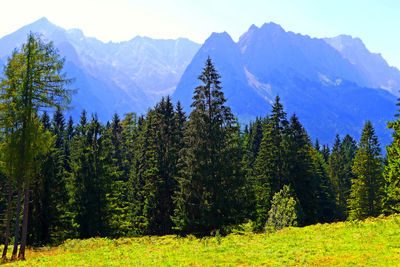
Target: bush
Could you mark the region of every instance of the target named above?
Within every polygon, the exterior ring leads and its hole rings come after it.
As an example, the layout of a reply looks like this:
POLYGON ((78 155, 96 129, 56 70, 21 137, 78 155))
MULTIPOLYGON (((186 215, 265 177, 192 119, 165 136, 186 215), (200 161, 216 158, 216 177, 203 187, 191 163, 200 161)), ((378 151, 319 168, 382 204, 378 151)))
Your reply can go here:
POLYGON ((285 185, 282 190, 281 190, 274 195, 271 204, 271 208, 268 214, 268 218, 265 227, 266 230, 269 231, 279 230, 285 227, 292 226, 298 226, 301 212, 301 209, 295 196, 288 185, 285 185))

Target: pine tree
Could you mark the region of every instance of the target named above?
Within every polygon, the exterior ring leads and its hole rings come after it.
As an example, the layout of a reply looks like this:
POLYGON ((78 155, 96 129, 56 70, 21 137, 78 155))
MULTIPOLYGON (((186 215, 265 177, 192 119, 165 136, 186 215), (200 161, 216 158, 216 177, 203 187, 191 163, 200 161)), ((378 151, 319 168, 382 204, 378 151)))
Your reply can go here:
POLYGON ((321 152, 314 150, 312 154, 313 164, 313 178, 315 185, 315 191, 314 200, 316 208, 316 221, 322 223, 331 222, 335 220, 336 212, 337 209, 335 201, 335 197, 330 179, 329 179, 327 162, 325 160, 323 152, 321 152))
POLYGON ((41 119, 43 126, 46 130, 50 131, 54 138, 54 142, 48 153, 41 158, 41 166, 38 177, 34 182, 33 187, 33 193, 31 208, 32 220, 29 226, 29 243, 38 245, 53 244, 59 243, 65 239, 69 221, 66 215, 66 206, 68 202, 68 196, 66 188, 66 181, 68 174, 66 170, 65 161, 64 139, 65 135, 64 131, 65 127, 64 117, 61 111, 57 110, 51 123, 48 114, 44 113, 41 119))
MULTIPOLYGON (((400 213, 400 114, 396 114, 397 120, 388 123, 388 128, 393 130, 392 136, 393 138, 392 144, 386 147, 387 155, 387 160, 388 162, 385 168, 384 174, 386 182, 385 190, 386 194, 385 205, 385 210, 389 213, 400 213)), ((400 106, 400 97, 398 100, 397 106, 400 106)))
POLYGON ((256 198, 256 223, 255 228, 260 231, 264 226, 267 219, 267 214, 270 208, 270 202, 274 194, 282 189, 283 184, 288 184, 287 177, 284 173, 285 149, 283 143, 284 138, 286 138, 289 124, 286 118, 286 114, 283 109, 279 96, 277 96, 272 109, 272 113, 267 122, 264 129, 263 136, 255 163, 253 181, 255 198, 256 198))
POLYGON ((353 169, 355 176, 352 180, 352 184, 349 201, 350 218, 363 219, 370 216, 378 216, 382 211, 382 204, 384 196, 384 185, 383 170, 380 145, 374 129, 370 121, 367 121, 364 127, 358 149, 354 160, 353 169))
POLYGON ((178 178, 179 188, 176 192, 175 199, 176 206, 174 220, 177 229, 182 233, 209 234, 211 230, 219 229, 223 226, 239 222, 243 219, 241 215, 242 202, 241 195, 244 185, 244 181, 240 166, 241 152, 239 133, 239 128, 233 116, 229 107, 225 106, 226 101, 219 82, 220 77, 214 67, 210 58, 208 58, 202 73, 198 79, 203 83, 195 89, 193 98, 192 109, 185 131, 185 147, 182 151, 180 160, 182 165, 178 178))
POLYGON ((97 119, 97 115, 92 116, 91 122, 87 124, 86 112, 83 110, 80 121, 80 125, 78 125, 73 146, 72 159, 73 174, 72 185, 73 190, 72 197, 74 218, 79 238, 87 238, 97 236, 105 236, 112 232, 111 218, 113 217, 112 203, 113 193, 113 183, 116 179, 116 169, 112 159, 112 150, 111 137, 104 133, 104 128, 97 119))
POLYGON ((355 154, 357 148, 354 139, 348 135, 341 141, 338 135, 337 135, 329 160, 329 174, 334 190, 336 197, 336 204, 338 208, 337 218, 343 220, 347 218, 348 214, 348 207, 347 202, 349 197, 351 185, 351 180, 355 177, 351 171, 355 154))
POLYGON ((256 120, 248 126, 246 125, 245 131, 242 137, 243 146, 244 152, 242 161, 243 169, 246 181, 245 192, 244 196, 245 200, 247 213, 249 218, 256 219, 257 216, 255 212, 256 202, 255 194, 254 190, 257 186, 254 183, 256 179, 253 179, 254 173, 255 161, 257 157, 260 147, 263 136, 263 132, 264 126, 267 120, 266 119, 256 118, 256 120))
POLYGON ((330 153, 330 149, 328 145, 323 145, 321 152, 323 156, 325 162, 328 163, 329 161, 330 153))
POLYGON ((312 152, 313 150, 312 144, 305 130, 299 121, 295 113, 290 120, 290 125, 288 129, 288 134, 284 145, 286 150, 285 153, 285 158, 283 162, 287 182, 284 184, 291 184, 294 191, 299 200, 299 204, 300 204, 304 213, 304 217, 298 221, 299 225, 315 223, 317 218, 317 209, 315 201, 318 181, 314 180, 312 152))
POLYGON ((134 208, 133 219, 137 233, 148 234, 167 234, 172 232, 173 223, 171 217, 174 211, 174 205, 172 197, 177 188, 176 176, 178 169, 178 158, 179 152, 183 145, 182 140, 185 118, 183 111, 179 105, 176 113, 169 97, 162 99, 154 108, 147 113, 146 118, 143 122, 143 129, 139 134, 138 142, 141 142, 137 155, 136 163, 137 169, 132 173, 133 177, 132 183, 136 191, 136 195, 140 195, 143 199, 139 207, 134 208))

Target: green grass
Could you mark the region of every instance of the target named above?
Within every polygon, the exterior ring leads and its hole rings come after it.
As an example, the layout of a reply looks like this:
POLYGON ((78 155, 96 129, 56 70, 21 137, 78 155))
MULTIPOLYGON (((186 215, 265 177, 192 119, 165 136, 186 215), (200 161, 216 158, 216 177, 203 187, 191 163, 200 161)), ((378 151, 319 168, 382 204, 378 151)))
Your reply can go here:
POLYGON ((69 240, 59 247, 46 249, 40 251, 28 250, 26 262, 14 262, 10 265, 33 266, 180 266, 184 265, 197 266, 250 266, 259 265, 282 266, 302 265, 321 266, 333 265, 340 266, 356 265, 369 266, 400 266, 400 215, 365 220, 364 221, 344 222, 329 224, 319 224, 302 228, 287 228, 275 233, 232 235, 220 238, 212 237, 199 239, 192 237, 181 238, 174 236, 130 238, 123 238, 115 240, 96 238, 84 240, 69 240))

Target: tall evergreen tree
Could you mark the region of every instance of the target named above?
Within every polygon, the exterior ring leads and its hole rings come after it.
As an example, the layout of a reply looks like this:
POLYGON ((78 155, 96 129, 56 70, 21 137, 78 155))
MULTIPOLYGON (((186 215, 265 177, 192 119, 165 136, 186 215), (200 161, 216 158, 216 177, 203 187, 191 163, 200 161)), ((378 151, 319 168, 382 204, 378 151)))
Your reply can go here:
POLYGON ((225 106, 226 101, 219 81, 220 77, 214 67, 210 58, 208 58, 202 73, 198 79, 203 83, 195 89, 193 98, 192 111, 189 117, 189 121, 185 130, 185 146, 181 154, 181 170, 178 178, 179 188, 176 192, 175 200, 176 206, 174 220, 177 230, 183 233, 209 234, 212 230, 221 228, 222 226, 236 223, 242 220, 242 202, 240 197, 244 186, 244 181, 240 166, 241 152, 239 133, 239 128, 233 116, 229 107, 225 106))
POLYGON ((256 229, 262 230, 265 224, 270 206, 270 202, 274 194, 278 192, 282 189, 283 184, 288 184, 287 177, 284 173, 285 149, 283 142, 284 138, 287 136, 289 123, 286 118, 286 114, 283 109, 279 96, 277 96, 272 109, 272 113, 265 126, 261 143, 255 163, 253 180, 254 188, 254 192, 256 200, 256 229))
POLYGON ((57 110, 54 115, 52 123, 47 113, 44 113, 41 119, 44 128, 53 134, 54 141, 51 148, 48 153, 41 158, 41 166, 38 177, 34 182, 33 187, 33 193, 31 208, 32 220, 29 226, 29 243, 39 245, 60 243, 65 239, 69 221, 66 215, 66 206, 68 202, 68 196, 66 186, 66 180, 68 176, 65 163, 65 148, 64 144, 65 132, 65 123, 63 115, 61 111, 57 110))
POLYGON ((73 203, 74 221, 77 227, 78 237, 83 238, 98 236, 105 236, 112 231, 112 223, 111 219, 114 214, 112 208, 112 200, 113 194, 112 187, 116 174, 116 168, 112 161, 112 151, 110 138, 103 134, 105 129, 98 120, 96 115, 92 117, 91 123, 87 123, 86 113, 82 112, 80 123, 76 132, 72 156, 73 178, 72 182, 73 192, 72 199, 73 203))
POLYGON ((312 144, 305 130, 299 121, 295 113, 290 120, 290 125, 288 129, 288 135, 285 141, 285 145, 286 149, 285 154, 285 159, 283 162, 285 171, 285 175, 287 175, 288 184, 292 184, 292 187, 295 193, 298 198, 304 214, 304 218, 299 218, 299 224, 311 224, 315 222, 317 218, 317 209, 315 200, 318 181, 315 180, 312 155, 313 149, 312 144))
POLYGON ((335 220, 336 212, 337 209, 333 189, 328 173, 328 165, 324 157, 323 151, 320 152, 315 150, 312 154, 313 164, 313 179, 316 187, 315 190, 314 200, 316 207, 317 214, 316 217, 316 221, 321 222, 331 222, 335 220))
POLYGON ((378 216, 382 211, 382 205, 384 197, 384 186, 383 169, 380 146, 374 129, 371 122, 367 121, 364 127, 358 149, 354 160, 353 169, 355 176, 352 180, 352 184, 349 201, 350 218, 363 219, 370 216, 378 216))
MULTIPOLYGON (((386 194, 385 204, 385 208, 388 213, 400 213, 400 110, 398 115, 396 114, 397 120, 388 123, 388 128, 393 130, 392 136, 393 138, 392 144, 386 147, 387 155, 387 160, 388 162, 385 168, 384 174, 386 182, 385 190, 386 194)), ((397 106, 400 106, 400 97, 398 100, 397 106)))
POLYGON ((142 142, 137 153, 137 168, 133 174, 133 183, 136 187, 136 194, 141 196, 144 199, 140 209, 134 208, 134 222, 139 233, 152 234, 167 234, 172 232, 173 223, 171 219, 174 212, 174 205, 172 197, 177 188, 176 178, 178 169, 178 158, 179 152, 183 145, 182 139, 185 117, 179 104, 176 113, 169 96, 155 106, 154 110, 150 110, 147 114, 143 127, 139 134, 139 142, 142 142))
POLYGON ((337 134, 335 141, 329 160, 329 173, 336 197, 336 201, 338 209, 337 217, 342 220, 346 219, 348 215, 348 206, 347 204, 350 192, 351 184, 351 180, 355 177, 351 170, 355 154, 357 148, 354 139, 348 135, 341 141, 337 134))

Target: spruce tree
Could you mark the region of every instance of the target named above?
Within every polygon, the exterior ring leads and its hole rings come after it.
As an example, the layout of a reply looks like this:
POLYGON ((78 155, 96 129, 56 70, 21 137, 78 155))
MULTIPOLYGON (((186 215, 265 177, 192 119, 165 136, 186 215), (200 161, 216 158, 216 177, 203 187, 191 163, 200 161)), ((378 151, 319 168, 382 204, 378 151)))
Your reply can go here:
POLYGON ((219 229, 226 225, 234 224, 242 220, 242 193, 244 181, 240 166, 241 151, 238 125, 231 112, 230 108, 225 105, 226 101, 219 81, 220 77, 213 65, 212 60, 208 58, 202 73, 199 77, 201 85, 195 88, 192 105, 193 109, 189 116, 189 120, 185 129, 185 146, 181 153, 180 161, 182 166, 178 177, 179 188, 176 192, 175 199, 176 208, 173 220, 177 229, 182 233, 209 234, 211 230, 219 229))
MULTIPOLYGON (((177 188, 176 178, 178 170, 178 163, 179 153, 183 146, 183 131, 186 118, 179 103, 175 112, 170 96, 162 99, 153 110, 149 110, 145 118, 139 131, 137 148, 131 184, 136 196, 141 199, 138 204, 132 210, 132 216, 135 232, 141 234, 167 234, 172 233, 173 223, 171 219, 174 213, 174 205, 172 197, 177 188)), ((134 202, 138 202, 137 198, 134 202)))
POLYGON ((47 113, 44 113, 41 119, 44 128, 53 134, 54 142, 48 154, 41 157, 41 167, 38 175, 38 179, 34 180, 33 187, 33 193, 31 208, 32 219, 29 225, 29 243, 37 245, 54 244, 62 242, 66 237, 66 233, 69 226, 69 220, 66 216, 66 207, 69 201, 66 186, 66 182, 68 175, 65 164, 64 136, 65 124, 63 115, 60 110, 57 110, 54 115, 52 123, 47 113))
POLYGON ((383 167, 381 155, 381 151, 377 136, 371 122, 367 121, 364 127, 358 149, 354 160, 353 169, 352 169, 355 176, 352 180, 352 184, 349 201, 350 218, 361 219, 371 216, 378 216, 382 211, 382 205, 384 197, 384 188, 383 167))
POLYGON ((78 237, 83 238, 87 238, 97 236, 105 236, 113 232, 112 219, 114 215, 112 207, 113 189, 113 183, 116 179, 117 172, 112 160, 112 148, 110 136, 104 135, 104 128, 98 120, 96 115, 92 116, 91 122, 87 123, 86 112, 83 111, 81 117, 74 139, 72 155, 72 186, 73 190, 72 195, 72 206, 74 217, 74 223, 77 228, 78 237))
POLYGON ((338 208, 337 213, 337 218, 343 220, 347 219, 348 213, 348 206, 347 204, 350 192, 351 184, 351 180, 355 177, 351 170, 355 154, 357 148, 354 139, 348 135, 341 141, 337 134, 335 141, 329 160, 329 173, 330 177, 334 190, 336 198, 336 204, 338 208))
POLYGON ((282 189, 283 184, 288 184, 287 177, 284 172, 285 150, 283 141, 287 136, 289 123, 286 118, 286 114, 283 109, 279 96, 277 96, 272 109, 272 113, 265 125, 262 139, 257 157, 255 160, 253 180, 255 199, 256 197, 256 215, 255 228, 258 230, 262 230, 267 219, 267 215, 270 208, 270 202, 274 194, 282 189))
POLYGON ((315 223, 317 218, 317 209, 315 201, 318 181, 315 180, 312 155, 313 149, 312 144, 305 130, 299 121, 295 113, 291 118, 287 136, 285 140, 285 155, 283 163, 287 182, 284 184, 291 184, 293 189, 299 200, 299 204, 300 204, 304 213, 304 217, 298 220, 299 225, 315 223))
MULTIPOLYGON (((393 138, 392 144, 386 147, 387 155, 387 160, 388 162, 385 168, 384 174, 386 183, 385 189, 386 195, 385 204, 385 208, 386 212, 391 213, 400 213, 400 114, 396 114, 397 120, 388 123, 388 128, 393 130, 392 136, 393 138)), ((400 97, 398 100, 397 106, 400 106, 400 97)))
POLYGON ((328 173, 328 165, 324 157, 323 153, 315 150, 312 152, 313 168, 313 178, 315 185, 315 199, 313 200, 316 207, 316 221, 322 223, 331 222, 335 220, 336 212, 337 209, 333 189, 328 173))

